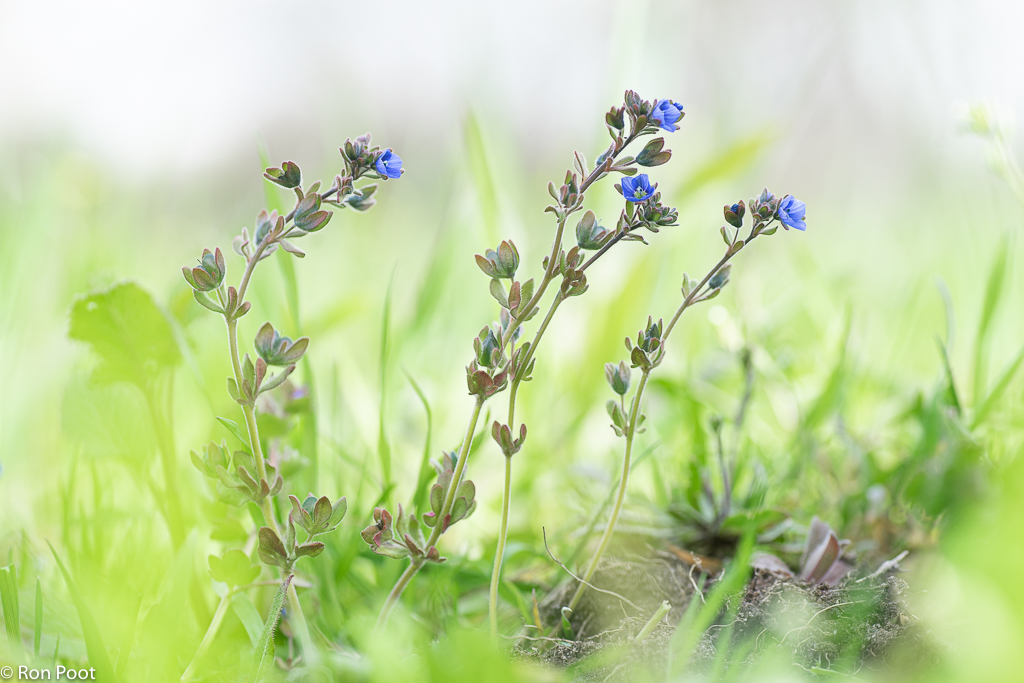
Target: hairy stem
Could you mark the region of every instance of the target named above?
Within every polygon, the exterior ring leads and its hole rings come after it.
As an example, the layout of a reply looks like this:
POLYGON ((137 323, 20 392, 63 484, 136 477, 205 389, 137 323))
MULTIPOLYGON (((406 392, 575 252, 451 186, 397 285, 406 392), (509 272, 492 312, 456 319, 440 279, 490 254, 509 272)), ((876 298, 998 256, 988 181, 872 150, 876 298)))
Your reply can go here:
MULTIPOLYGON (((288 595, 291 621, 307 664, 315 663, 318 659, 294 584, 289 582, 288 595)), ((242 408, 258 480, 267 480, 267 471, 256 419, 255 405, 243 404, 242 408)), ((227 321, 229 348, 234 375, 237 386, 242 387, 242 376, 237 337, 237 319, 230 317, 227 321)), ((244 296, 253 273, 264 251, 270 244, 270 240, 264 240, 249 260, 238 289, 238 301, 240 306, 244 301, 244 296)), ((267 526, 280 536, 280 532, 275 515, 271 498, 268 496, 263 499, 260 506, 267 526)), ((286 573, 282 571, 282 580, 286 579, 286 573)), ((288 221, 293 216, 294 210, 287 218, 288 221)))

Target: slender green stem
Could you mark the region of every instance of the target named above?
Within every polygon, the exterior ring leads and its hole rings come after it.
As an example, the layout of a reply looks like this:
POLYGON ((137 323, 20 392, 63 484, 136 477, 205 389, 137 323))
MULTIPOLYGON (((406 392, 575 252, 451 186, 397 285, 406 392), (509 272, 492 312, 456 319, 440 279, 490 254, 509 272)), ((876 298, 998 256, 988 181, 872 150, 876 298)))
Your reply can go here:
MULTIPOLYGON (((592 184, 611 171, 617 156, 643 132, 632 130, 630 134, 620 145, 618 140, 612 143, 606 152, 606 160, 586 175, 579 187, 580 201, 560 215, 546 269, 537 290, 522 310, 529 312, 541 301, 549 285, 559 272, 558 266, 563 234, 568 218, 582 207, 582 196, 592 184)), ((422 566, 424 559, 412 560, 388 595, 375 627, 375 632, 384 626, 394 606, 408 585, 422 566)), ((461 480, 475 425, 485 398, 478 397, 461 456, 438 522, 450 511, 456 487, 461 480)), ((510 486, 510 466, 508 464, 505 484, 506 492, 503 508, 505 520, 502 531, 495 571, 492 575, 492 595, 491 620, 495 620, 496 588, 507 529, 507 511, 510 486)), ((524 357, 522 368, 526 366, 536 350, 536 346, 563 297, 560 291, 555 297, 530 350, 524 357)), ((522 324, 523 320, 513 318, 500 341, 502 351, 510 344, 516 331, 522 324)), ((510 394, 510 429, 514 416, 514 405, 519 382, 513 379, 510 394)), ((436 543, 441 534, 441 524, 437 523, 427 543, 428 548, 436 543)), ((606 252, 606 247, 593 256, 583 267, 585 268, 606 252)))
POLYGON ((618 494, 607 525, 593 557, 583 578, 584 582, 579 585, 568 607, 574 611, 586 587, 590 582, 613 534, 624 500, 628 484, 633 444, 643 393, 649 377, 650 368, 645 368, 638 384, 631 408, 623 460, 623 469, 618 494))
POLYGON ((634 642, 639 642, 644 640, 656 627, 659 623, 671 609, 671 604, 666 599, 659 607, 655 613, 639 633, 634 637, 634 642))
MULTIPOLYGON (((502 519, 490 584, 489 618, 492 637, 497 638, 497 597, 504 551, 506 545, 511 494, 511 457, 506 456, 504 485, 502 507, 502 519)), ((555 297, 530 346, 518 364, 518 372, 513 378, 510 386, 508 424, 510 429, 515 430, 514 420, 517 394, 524 373, 534 355, 535 351, 561 302, 566 298, 559 292, 555 297)))
MULTIPOLYGON (((290 611, 290 618, 307 664, 315 664, 318 659, 318 654, 312 642, 310 632, 293 582, 288 585, 288 596, 290 611)), ((266 465, 259 434, 254 405, 244 404, 242 407, 258 479, 263 480, 267 479, 266 465)), ((227 324, 230 355, 236 383, 240 388, 242 383, 241 365, 237 337, 237 319, 227 318, 227 324)), ((255 251, 248 263, 239 286, 238 295, 239 306, 244 300, 244 296, 252 275, 263 253, 270 242, 265 240, 255 251)), ((266 497, 261 502, 261 507, 267 526, 280 536, 280 532, 274 512, 271 497, 266 497)), ((282 581, 287 577, 282 571, 282 581)))
POLYGON ((505 475, 502 508, 502 516, 497 548, 495 554, 494 565, 490 584, 489 623, 492 638, 497 638, 497 599, 501 569, 506 542, 511 494, 511 488, 512 456, 505 456, 505 475))
POLYGON ((215 612, 210 625, 193 658, 180 678, 181 683, 187 683, 192 680, 196 667, 201 661, 213 640, 227 611, 233 591, 230 588, 221 599, 215 612))
MULTIPOLYGON (((693 288, 681 304, 662 333, 661 340, 662 351, 648 367, 642 369, 642 375, 633 398, 625 441, 622 476, 617 497, 606 527, 593 557, 584 576, 584 583, 580 583, 568 606, 571 609, 575 609, 611 540, 625 498, 630 470, 633 445, 639 415, 641 414, 643 394, 651 371, 660 365, 664 357, 664 349, 668 338, 682 314, 692 304, 703 300, 700 296, 704 287, 712 278, 740 249, 730 246, 726 253, 697 286, 693 288)), ((767 224, 763 226, 755 224, 745 244, 749 244, 767 224)))
MULTIPOLYGON (((473 412, 469 422, 452 479, 440 513, 430 536, 425 545, 428 549, 435 545, 443 532, 443 521, 450 512, 454 503, 459 485, 461 483, 472 444, 477 422, 485 399, 482 395, 477 395, 473 412)), ((400 598, 405 588, 426 561, 422 558, 417 558, 412 560, 388 596, 376 623, 375 631, 379 631, 386 623, 394 606, 400 598)))

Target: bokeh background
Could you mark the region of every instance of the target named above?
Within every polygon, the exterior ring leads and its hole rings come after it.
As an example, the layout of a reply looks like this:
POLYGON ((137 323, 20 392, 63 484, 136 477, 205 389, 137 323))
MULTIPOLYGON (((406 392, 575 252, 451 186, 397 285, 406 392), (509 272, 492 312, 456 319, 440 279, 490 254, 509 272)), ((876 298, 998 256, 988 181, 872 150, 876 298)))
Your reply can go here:
MULTIPOLYGON (((922 430, 906 414, 948 384, 942 344, 967 416, 975 412, 1022 347, 1021 202, 998 170, 996 148, 962 124, 966 103, 985 101, 1009 132, 1024 109, 1024 45, 1016 35, 1024 10, 1014 2, 795 2, 247 3, 0 2, 0 321, 0 552, 28 552, 55 599, 47 608, 74 654, 76 624, 43 539, 75 557, 116 641, 137 593, 155 601, 167 557, 161 529, 131 472, 148 468, 150 435, 109 443, 128 418, 89 389, 90 352, 66 337, 73 297, 130 278, 149 290, 179 325, 194 356, 176 373, 175 423, 185 504, 202 509, 202 480, 186 461, 187 449, 227 436, 212 418, 233 411, 219 378, 229 371, 220 323, 194 305, 179 271, 206 247, 223 246, 266 205, 261 156, 298 161, 307 178, 330 178, 340 166, 336 147, 366 130, 405 159, 406 176, 381 188, 379 205, 369 214, 339 213, 297 264, 299 307, 288 306, 281 269, 271 261, 251 290, 255 311, 242 322, 243 340, 268 317, 313 338, 304 378, 315 377, 317 483, 327 495, 349 495, 348 536, 365 524, 383 484, 378 458, 383 447, 396 462, 396 499, 411 497, 427 428, 408 374, 421 386, 432 407, 432 450, 457 446, 471 402, 463 385, 472 339, 497 313, 472 256, 511 236, 534 272, 552 237, 545 184, 562 178, 576 148, 592 156, 605 145, 603 115, 629 89, 686 105, 682 129, 668 138, 674 159, 651 174, 681 217, 647 246, 627 245, 594 269, 588 296, 565 305, 521 400, 531 439, 516 461, 512 559, 541 557, 540 525, 566 534, 614 482, 620 447, 606 426, 603 363, 620 360, 622 337, 674 309, 681 272, 703 273, 720 251, 721 206, 769 188, 808 203, 808 232, 778 234, 738 260, 729 292, 692 314, 673 347, 665 378, 710 412, 734 410, 742 383, 736 353, 752 347, 759 378, 747 438, 769 472, 789 472, 796 458, 806 458, 808 483, 776 491, 801 524, 815 511, 852 528, 866 488, 864 453, 889 472, 916 453, 922 430), (112 545, 153 538, 135 555, 79 547, 99 527, 112 545), (1006 274, 991 278, 1001 257, 1006 274)), ((913 576, 914 604, 945 649, 943 676, 993 680, 1006 675, 1024 637, 1024 593, 1012 577, 1021 565, 1021 425, 1023 382, 1011 378, 986 418, 968 437, 983 450, 969 473, 945 471, 927 520, 900 541, 921 551, 913 576), (959 476, 988 481, 976 498, 958 499, 959 476)), ((652 429, 642 445, 660 444, 632 483, 637 516, 666 506, 684 479, 693 436, 668 387, 651 398, 652 429)), ((500 507, 501 455, 485 441, 470 473, 480 489, 480 511, 447 541, 449 554, 467 557, 464 573, 487 571, 500 507)), ((354 560, 331 560, 358 578, 333 597, 362 615, 395 573, 348 540, 354 560)), ((611 223, 622 201, 608 184, 587 205, 611 223)), ((452 612, 472 625, 487 597, 469 589, 452 612)), ((440 595, 466 576, 439 569, 424 583, 440 595)), ((181 627, 184 651, 203 633, 188 618, 181 627)), ((196 558, 205 557, 207 530, 196 512, 196 558)))

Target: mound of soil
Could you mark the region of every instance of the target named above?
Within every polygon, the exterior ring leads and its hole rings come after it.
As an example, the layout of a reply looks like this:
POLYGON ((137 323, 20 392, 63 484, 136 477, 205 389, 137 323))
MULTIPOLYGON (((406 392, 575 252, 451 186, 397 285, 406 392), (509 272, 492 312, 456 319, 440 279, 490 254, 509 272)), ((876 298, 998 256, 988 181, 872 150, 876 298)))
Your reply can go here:
MULTIPOLYGON (((692 670, 709 669, 725 647, 719 666, 751 665, 768 653, 784 656, 807 671, 849 673, 862 667, 875 668, 909 664, 905 659, 926 660, 933 651, 904 602, 909 587, 904 580, 891 574, 860 580, 853 573, 837 585, 809 584, 762 569, 755 569, 743 593, 722 609, 711 626, 698 637, 686 665, 692 670)), ((535 629, 527 629, 517 647, 518 656, 560 667, 571 667, 581 681, 627 681, 646 669, 655 678, 663 678, 673 635, 690 603, 712 591, 718 576, 709 576, 699 597, 697 593, 702 569, 669 553, 660 553, 655 558, 606 558, 595 573, 591 584, 605 592, 589 589, 570 618, 573 638, 567 638, 561 628, 548 629, 547 637, 537 639, 535 629), (634 639, 665 599, 673 606, 665 619, 640 643, 634 639)), ((561 624, 561 606, 568 603, 577 583, 570 578, 551 592, 540 606, 544 624, 561 624)))

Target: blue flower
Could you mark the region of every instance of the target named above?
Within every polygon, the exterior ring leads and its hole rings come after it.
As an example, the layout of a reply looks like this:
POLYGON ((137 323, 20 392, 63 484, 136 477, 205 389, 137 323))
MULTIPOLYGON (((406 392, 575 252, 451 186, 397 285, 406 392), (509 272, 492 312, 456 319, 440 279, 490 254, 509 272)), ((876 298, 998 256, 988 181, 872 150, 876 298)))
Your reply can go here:
POLYGON ((777 216, 786 229, 791 228, 803 231, 806 230, 805 216, 806 212, 806 204, 791 195, 786 195, 779 204, 777 216))
POLYGON ((624 197, 631 202, 641 202, 646 200, 652 196, 656 188, 656 185, 652 186, 650 182, 647 174, 639 174, 635 177, 623 176, 621 183, 621 190, 624 197))
POLYGON ((403 164, 402 159, 389 148, 378 157, 375 162, 375 166, 378 173, 386 178, 396 179, 400 177, 402 173, 401 169, 403 164))
POLYGON ((683 105, 677 103, 670 100, 656 100, 650 118, 658 123, 659 127, 669 132, 673 132, 679 129, 677 123, 683 116, 683 105))

